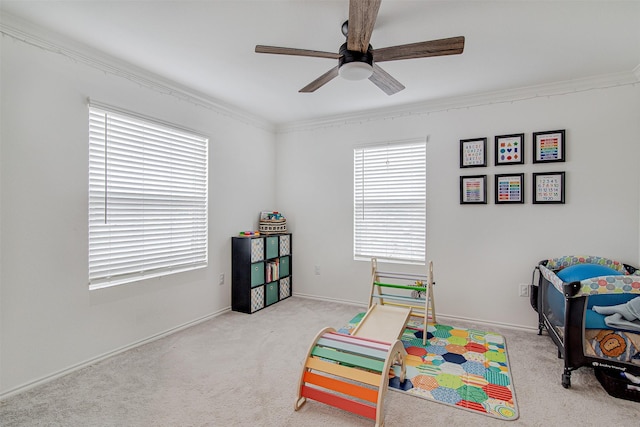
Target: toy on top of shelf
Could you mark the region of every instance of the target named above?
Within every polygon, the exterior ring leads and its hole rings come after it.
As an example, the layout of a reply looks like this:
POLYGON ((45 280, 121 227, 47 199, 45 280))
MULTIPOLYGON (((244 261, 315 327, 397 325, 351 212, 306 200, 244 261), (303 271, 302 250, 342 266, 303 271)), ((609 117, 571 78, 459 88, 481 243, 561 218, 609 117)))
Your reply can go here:
POLYGON ((264 211, 260 213, 260 220, 284 220, 285 218, 283 214, 277 211, 264 211))

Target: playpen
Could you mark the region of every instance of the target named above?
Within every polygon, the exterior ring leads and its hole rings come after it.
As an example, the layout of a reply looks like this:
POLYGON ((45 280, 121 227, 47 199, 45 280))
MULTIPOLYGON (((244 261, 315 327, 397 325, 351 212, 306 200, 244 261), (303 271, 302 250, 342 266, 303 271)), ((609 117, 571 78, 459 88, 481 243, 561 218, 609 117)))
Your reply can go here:
POLYGON ((609 316, 597 313, 598 307, 609 307, 627 304, 640 296, 640 278, 637 268, 607 258, 592 256, 565 256, 540 261, 535 270, 531 290, 531 304, 538 313, 539 319, 539 336, 545 329, 558 348, 558 357, 564 359, 564 369, 561 382, 566 389, 571 386, 571 372, 583 366, 593 366, 599 373, 601 368, 640 375, 640 319, 637 320, 638 329, 633 330, 633 322, 628 326, 616 327, 609 316), (535 283, 535 271, 539 271, 539 281, 535 283))

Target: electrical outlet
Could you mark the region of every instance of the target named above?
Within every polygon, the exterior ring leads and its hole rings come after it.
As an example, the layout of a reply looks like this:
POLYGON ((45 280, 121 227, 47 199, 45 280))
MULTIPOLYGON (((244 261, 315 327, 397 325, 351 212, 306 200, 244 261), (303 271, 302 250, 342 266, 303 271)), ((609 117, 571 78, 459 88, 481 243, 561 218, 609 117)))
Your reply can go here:
POLYGON ((224 273, 220 273, 219 276, 219 285, 224 285, 225 277, 224 273))
POLYGON ((320 267, 321 266, 317 265, 315 267, 315 275, 320 275, 320 267))
POLYGON ((519 296, 522 297, 529 297, 529 285, 527 284, 519 284, 519 296))

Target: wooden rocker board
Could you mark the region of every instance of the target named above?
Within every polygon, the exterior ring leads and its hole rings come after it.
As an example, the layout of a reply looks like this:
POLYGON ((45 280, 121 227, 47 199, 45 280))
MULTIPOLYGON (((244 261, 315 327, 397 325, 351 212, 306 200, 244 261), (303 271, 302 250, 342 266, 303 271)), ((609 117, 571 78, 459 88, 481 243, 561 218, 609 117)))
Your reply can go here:
POLYGON ((384 422, 383 404, 388 385, 389 372, 393 364, 401 365, 400 382, 405 380, 405 362, 407 353, 400 339, 411 315, 423 317, 423 344, 426 340, 427 319, 431 318, 435 323, 435 309, 433 295, 433 266, 429 264, 428 276, 397 273, 382 273, 377 270, 377 260, 372 258, 372 285, 367 312, 350 335, 337 333, 334 328, 325 328, 318 333, 308 350, 298 385, 298 395, 294 407, 297 412, 309 398, 374 420, 376 427, 382 427, 384 422), (410 284, 385 284, 380 278, 395 278, 410 284), (405 295, 412 291, 424 292, 424 298, 405 295))
MULTIPOLYGON (((388 385, 389 372, 393 364, 401 364, 401 381, 405 376, 405 361, 407 354, 401 341, 397 339, 398 334, 390 343, 375 339, 338 333, 332 328, 325 328, 317 334, 308 351, 299 381, 298 394, 294 407, 296 411, 302 407, 308 398, 313 400, 375 420, 375 427, 382 427, 384 423, 383 405, 388 385)), ((392 319, 395 324, 393 328, 385 328, 385 337, 393 331, 404 328, 405 320, 402 326, 398 326, 404 316, 399 316, 400 310, 390 310, 386 307, 372 315, 373 308, 368 311, 367 325, 374 325, 385 319, 392 319)), ((366 314, 360 323, 365 322, 366 314)))

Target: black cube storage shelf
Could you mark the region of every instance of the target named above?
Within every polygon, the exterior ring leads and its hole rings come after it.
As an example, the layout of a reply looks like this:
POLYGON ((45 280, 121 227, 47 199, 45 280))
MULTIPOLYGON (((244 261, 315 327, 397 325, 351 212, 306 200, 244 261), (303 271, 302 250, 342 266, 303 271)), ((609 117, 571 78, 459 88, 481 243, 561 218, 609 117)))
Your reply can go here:
POLYGON ((290 233, 277 234, 242 237, 232 237, 232 310, 247 313, 252 313, 292 296, 291 259, 292 237, 290 233))

